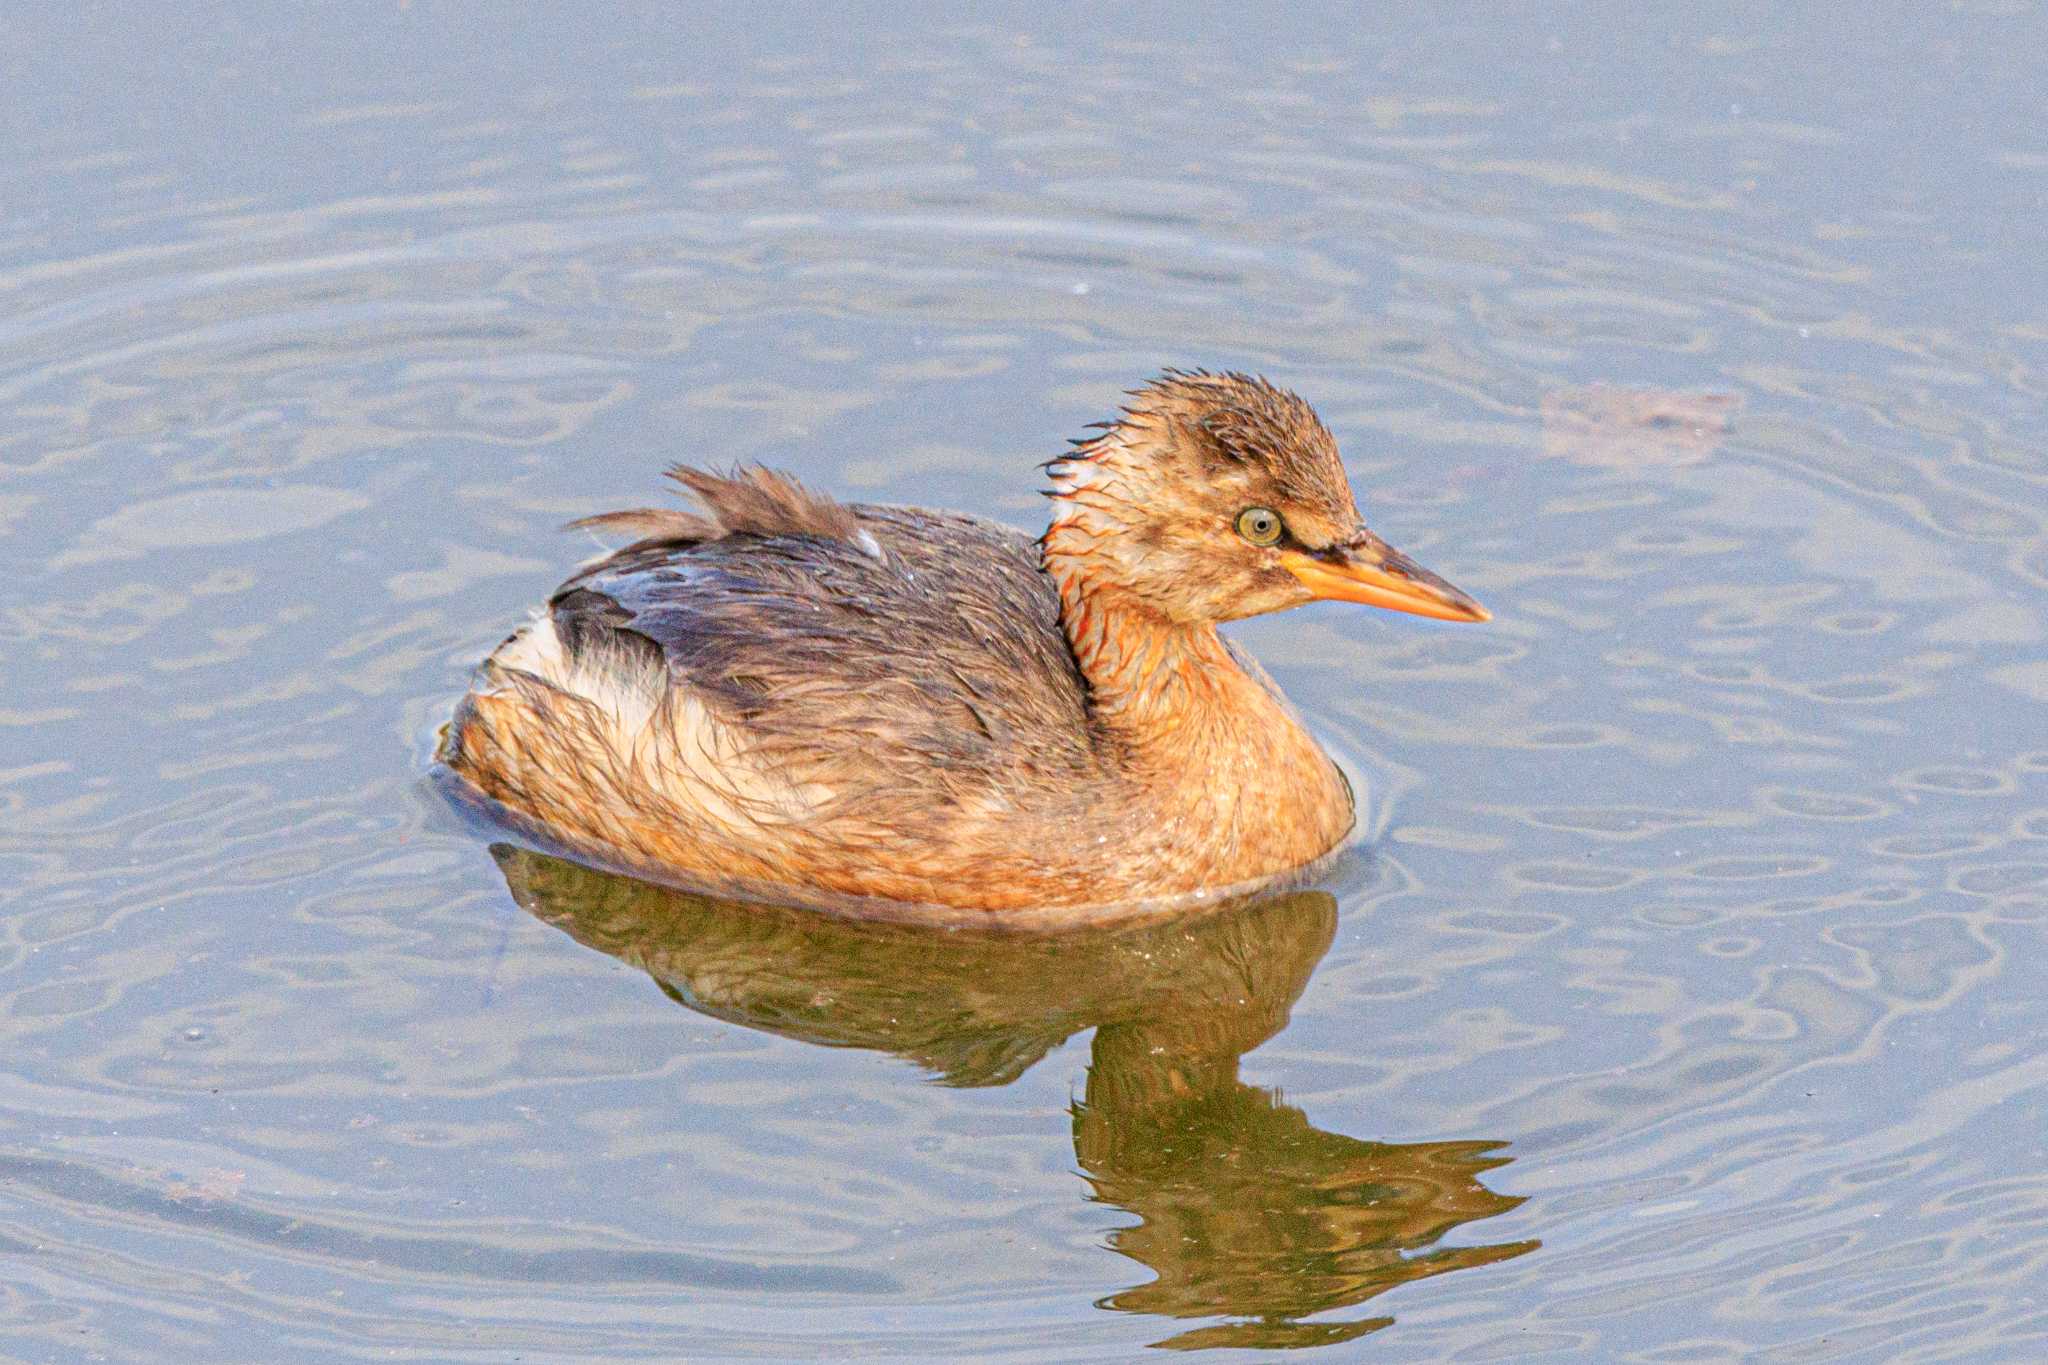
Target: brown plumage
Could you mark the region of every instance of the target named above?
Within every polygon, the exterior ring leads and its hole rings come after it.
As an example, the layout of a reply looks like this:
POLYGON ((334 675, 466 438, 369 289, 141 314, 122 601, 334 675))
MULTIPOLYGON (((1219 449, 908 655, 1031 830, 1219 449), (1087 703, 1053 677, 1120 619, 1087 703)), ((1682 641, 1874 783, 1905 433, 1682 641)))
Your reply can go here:
POLYGON ((767 886, 990 910, 1149 902, 1264 880, 1332 851, 1354 821, 1349 787, 1257 665, 1217 634, 1215 624, 1328 596, 1454 619, 1486 619, 1478 604, 1400 556, 1362 526, 1331 436, 1302 399, 1246 375, 1168 372, 1070 454, 1050 462, 1054 516, 1040 541, 964 514, 834 502, 770 471, 672 471, 704 510, 637 509, 578 522, 640 537, 579 571, 484 664, 445 737, 442 760, 476 789, 570 846, 637 869, 717 886, 767 886))

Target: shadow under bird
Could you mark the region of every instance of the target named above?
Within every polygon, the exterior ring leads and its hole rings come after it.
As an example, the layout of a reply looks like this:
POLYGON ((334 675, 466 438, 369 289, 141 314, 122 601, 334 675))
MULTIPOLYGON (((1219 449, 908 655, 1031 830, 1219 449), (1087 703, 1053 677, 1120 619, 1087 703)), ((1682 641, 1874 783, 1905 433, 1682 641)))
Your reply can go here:
POLYGON ((1252 886, 1303 867, 1338 848, 1355 824, 1354 793, 1273 683, 1217 624, 1325 599, 1357 602, 1457 622, 1489 619, 1479 603, 1384 543, 1360 517, 1332 435, 1301 397, 1244 374, 1167 371, 1048 468, 1053 515, 1038 540, 972 515, 835 501, 768 470, 672 470, 702 508, 616 511, 574 523, 636 538, 579 570, 485 662, 445 734, 439 758, 468 787, 569 850, 648 874, 704 885, 1054 917, 1095 907, 1162 903, 1252 886))

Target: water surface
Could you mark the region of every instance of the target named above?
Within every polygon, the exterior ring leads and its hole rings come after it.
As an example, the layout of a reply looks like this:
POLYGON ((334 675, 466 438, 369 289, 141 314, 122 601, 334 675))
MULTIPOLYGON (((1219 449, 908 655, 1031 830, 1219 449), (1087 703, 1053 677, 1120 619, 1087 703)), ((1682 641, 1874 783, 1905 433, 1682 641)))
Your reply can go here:
POLYGON ((1328 1358, 2037 1359, 2044 1349, 2048 855, 2048 290, 2048 109, 2036 73, 2048 15, 2022 2, 1909 8, 1856 25, 1747 5, 1685 10, 1298 12, 1254 25, 1171 12, 1071 27, 890 10, 831 35, 772 16, 459 19, 414 5, 291 19, 223 6, 168 19, 19 17, 0 38, 0 570, 0 1005, 8 1024, 0 1273, 11 1352, 27 1359, 846 1357, 1129 1359, 1150 1347, 1320 1346, 1328 1358), (842 496, 952 506, 1035 526, 1034 464, 1165 364, 1258 369, 1308 395, 1337 434, 1375 528, 1495 609, 1483 629, 1322 606, 1237 627, 1326 739, 1375 775, 1370 849, 1321 886, 1198 920, 1048 943, 838 926, 652 891, 502 847, 439 801, 422 761, 470 666, 591 546, 558 523, 648 498, 666 461, 768 460, 842 496))

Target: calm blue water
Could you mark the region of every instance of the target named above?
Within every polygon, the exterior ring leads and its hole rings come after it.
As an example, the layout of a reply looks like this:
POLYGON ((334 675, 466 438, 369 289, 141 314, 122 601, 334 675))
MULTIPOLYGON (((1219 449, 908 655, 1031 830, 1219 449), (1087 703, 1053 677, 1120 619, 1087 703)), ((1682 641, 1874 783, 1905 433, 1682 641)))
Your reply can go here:
POLYGON ((20 1360, 813 1358, 1132 1359, 1159 1343, 1233 1356, 1306 1345, 1330 1359, 2033 1360, 2048 1352, 2048 581, 2048 14, 2034 0, 1865 9, 1392 6, 965 21, 937 6, 838 17, 235 6, 13 14, 0 37, 0 1017, 0 1341, 20 1360), (667 461, 767 460, 842 496, 952 506, 1035 526, 1034 464, 1164 364, 1259 369, 1307 395, 1337 433, 1376 528, 1494 608, 1493 625, 1463 629, 1322 606, 1238 628, 1324 736, 1376 776, 1372 845, 1319 888, 1204 921, 1043 942, 883 930, 674 897, 492 845, 426 782, 423 757, 472 665, 591 546, 560 521, 648 499, 667 461))

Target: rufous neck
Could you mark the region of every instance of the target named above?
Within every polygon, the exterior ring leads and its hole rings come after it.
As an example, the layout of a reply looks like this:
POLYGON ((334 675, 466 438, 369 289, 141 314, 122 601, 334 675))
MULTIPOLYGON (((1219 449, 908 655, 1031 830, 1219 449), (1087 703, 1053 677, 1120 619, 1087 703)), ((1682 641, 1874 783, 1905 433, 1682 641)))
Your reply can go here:
POLYGON ((1041 542, 1041 563, 1057 588, 1066 637, 1091 691, 1091 704, 1101 722, 1113 729, 1134 732, 1180 729, 1191 711, 1230 674, 1244 677, 1210 622, 1180 620, 1162 604, 1149 601, 1131 586, 1143 571, 1142 508, 1136 495, 1148 485, 1147 464, 1131 444, 1134 434, 1128 422, 1115 426, 1070 458, 1051 465, 1054 498, 1052 520, 1041 542))
POLYGON ((1055 532, 1049 533, 1044 563, 1060 594, 1062 624, 1077 663, 1090 688, 1092 706, 1099 719, 1117 729, 1177 728, 1231 674, 1243 675, 1212 625, 1180 623, 1140 600, 1112 580, 1085 554, 1060 553, 1061 538, 1055 532))
POLYGON ((1143 472, 1120 467, 1114 430, 1084 459, 1062 462, 1053 469, 1055 511, 1041 545, 1041 563, 1057 590, 1065 636, 1088 686, 1091 718, 1125 774, 1151 794, 1140 806, 1153 826, 1195 841, 1203 851, 1189 862, 1184 846, 1173 854, 1187 875, 1215 883, 1243 880, 1304 862, 1329 850, 1352 823, 1352 800, 1344 781, 1284 701, 1241 664, 1210 621, 1184 619, 1133 586, 1148 581, 1141 499, 1131 496, 1143 472))

